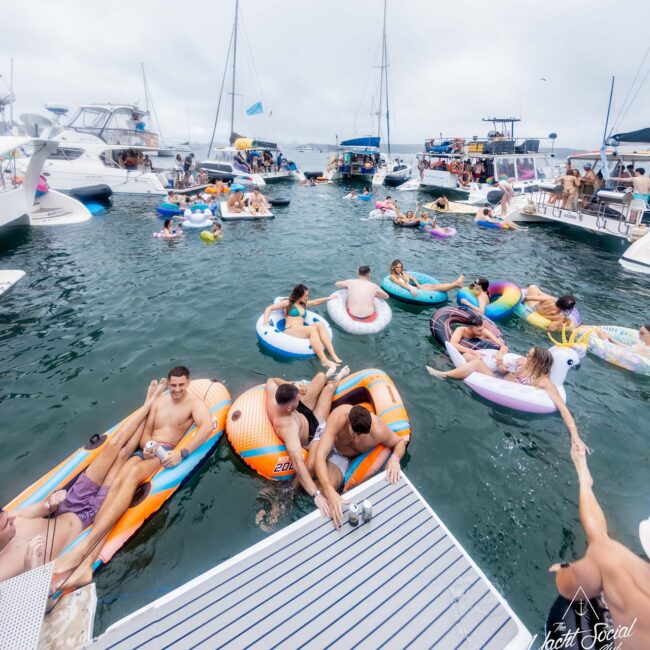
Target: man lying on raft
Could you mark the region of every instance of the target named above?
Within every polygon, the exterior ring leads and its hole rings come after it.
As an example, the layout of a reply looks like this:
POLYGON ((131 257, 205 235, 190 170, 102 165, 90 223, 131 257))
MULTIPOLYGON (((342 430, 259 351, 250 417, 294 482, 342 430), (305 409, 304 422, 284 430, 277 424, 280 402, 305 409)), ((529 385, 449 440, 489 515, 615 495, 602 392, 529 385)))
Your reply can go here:
POLYGON ((321 490, 327 500, 328 508, 327 516, 331 516, 336 527, 340 527, 343 522, 342 506, 347 503, 338 493, 350 463, 354 458, 381 443, 393 451, 386 466, 386 478, 391 483, 396 483, 400 477, 400 462, 405 452, 409 436, 400 437, 389 428, 387 424, 362 406, 341 405, 333 410, 327 419, 326 426, 321 434, 319 443, 315 450, 315 468, 321 490))
POLYGON ((475 372, 512 382, 541 389, 546 392, 560 414, 570 434, 572 446, 583 448, 584 444, 579 436, 577 427, 571 413, 550 378, 553 361, 553 357, 549 350, 538 347, 532 347, 524 358, 508 363, 503 357, 505 353, 500 350, 494 357, 495 370, 491 369, 483 359, 474 359, 463 365, 445 372, 426 366, 427 373, 439 379, 465 379, 475 372))
POLYGON ((449 283, 427 284, 419 284, 415 278, 407 274, 404 270, 401 260, 395 260, 391 263, 390 270, 390 279, 395 283, 409 290, 414 297, 419 290, 447 292, 455 288, 462 288, 465 277, 461 274, 454 282, 449 283))
POLYGON ((371 281, 370 275, 371 271, 370 267, 364 265, 359 267, 358 272, 358 278, 341 281, 336 281, 336 286, 343 289, 347 289, 347 302, 346 307, 348 315, 355 321, 364 322, 373 322, 378 316, 374 310, 374 301, 375 297, 387 300, 390 296, 377 285, 371 281))
POLYGON ((517 230, 527 230, 527 228, 518 225, 506 216, 495 216, 492 208, 487 207, 483 207, 478 209, 474 219, 475 222, 484 221, 491 223, 498 224, 505 223, 510 229, 517 230))
POLYGON ((139 440, 135 451, 117 471, 103 503, 97 513, 94 525, 89 534, 67 553, 55 561, 53 585, 55 589, 63 585, 67 588, 76 588, 89 583, 92 579, 92 566, 100 552, 104 539, 128 508, 139 485, 148 479, 161 465, 167 468, 174 467, 205 442, 212 430, 213 425, 209 411, 204 402, 188 393, 190 374, 187 368, 179 366, 172 369, 168 375, 169 393, 157 396, 150 408, 146 420, 140 423, 136 435, 139 440), (174 449, 194 422, 198 426, 183 451, 174 449), (168 452, 162 462, 146 445, 151 439, 168 452))
POLYGON ((276 434, 284 443, 299 481, 303 488, 312 498, 323 515, 330 516, 327 500, 318 489, 313 479, 314 473, 315 453, 330 410, 334 393, 334 382, 339 381, 349 374, 349 368, 345 365, 333 379, 329 380, 324 373, 318 373, 308 386, 301 384, 297 386, 293 383, 277 378, 268 379, 266 385, 266 403, 267 413, 276 434), (306 462, 303 458, 303 449, 310 451, 306 462))
POLYGON ((508 347, 491 332, 484 327, 484 322, 482 316, 477 313, 473 313, 468 316, 467 325, 458 327, 455 329, 450 339, 450 343, 460 352, 467 361, 475 359, 483 359, 482 355, 478 351, 468 348, 462 344, 462 339, 478 339, 482 341, 487 341, 499 347, 497 354, 502 358, 508 351, 508 347))
MULTIPOLYGON (((589 599, 604 594, 615 628, 625 627, 632 632, 624 641, 625 650, 646 650, 650 645, 650 564, 609 536, 605 516, 593 492, 593 480, 588 467, 584 446, 573 446, 571 454, 579 480, 579 516, 587 539, 588 547, 584 557, 573 563, 565 562, 551 566, 549 571, 556 574, 556 585, 560 594, 571 601, 581 588, 589 599)), ((614 640, 608 647, 623 647, 614 640)))
POLYGON ((55 492, 39 503, 10 512, 0 510, 0 582, 52 560, 86 528, 92 524, 117 474, 137 446, 141 433, 141 426, 147 416, 154 401, 163 393, 167 386, 166 379, 150 384, 144 404, 116 430, 98 455, 68 489, 55 492))
POLYGON ((523 293, 522 302, 527 304, 536 312, 550 320, 552 324, 547 328, 551 331, 556 331, 561 330, 563 326, 572 327, 574 326, 570 319, 570 315, 576 304, 575 298, 570 295, 564 295, 557 298, 549 294, 544 293, 540 288, 535 285, 530 285, 523 293))

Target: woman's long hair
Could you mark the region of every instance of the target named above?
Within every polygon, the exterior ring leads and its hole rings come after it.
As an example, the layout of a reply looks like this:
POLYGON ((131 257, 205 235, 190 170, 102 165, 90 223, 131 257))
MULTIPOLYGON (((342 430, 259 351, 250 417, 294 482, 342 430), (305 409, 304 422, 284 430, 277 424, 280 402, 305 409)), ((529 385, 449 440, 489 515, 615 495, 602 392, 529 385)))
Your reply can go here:
POLYGON ((525 366, 526 371, 534 382, 550 374, 553 363, 553 357, 550 351, 544 348, 536 347, 532 347, 532 354, 527 358, 525 366))
POLYGON ((301 283, 297 285, 293 288, 289 297, 289 305, 287 311, 290 311, 293 306, 299 301, 308 290, 307 286, 301 283))
POLYGON ((404 270, 402 262, 398 259, 395 259, 391 264, 390 268, 390 272, 391 274, 395 274, 395 267, 399 265, 401 265, 402 266, 402 270, 404 270))

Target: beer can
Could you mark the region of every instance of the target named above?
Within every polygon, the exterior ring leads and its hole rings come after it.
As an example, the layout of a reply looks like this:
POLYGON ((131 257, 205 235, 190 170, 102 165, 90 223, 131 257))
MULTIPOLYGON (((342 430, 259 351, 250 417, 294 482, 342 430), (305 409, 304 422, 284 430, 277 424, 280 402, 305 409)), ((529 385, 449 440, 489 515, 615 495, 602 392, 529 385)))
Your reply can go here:
POLYGON ((348 508, 349 518, 348 522, 351 526, 355 527, 359 524, 360 512, 360 508, 355 504, 350 504, 348 508))
POLYGON ((362 509, 364 521, 367 522, 371 520, 372 516, 372 503, 367 499, 365 499, 362 504, 362 509))

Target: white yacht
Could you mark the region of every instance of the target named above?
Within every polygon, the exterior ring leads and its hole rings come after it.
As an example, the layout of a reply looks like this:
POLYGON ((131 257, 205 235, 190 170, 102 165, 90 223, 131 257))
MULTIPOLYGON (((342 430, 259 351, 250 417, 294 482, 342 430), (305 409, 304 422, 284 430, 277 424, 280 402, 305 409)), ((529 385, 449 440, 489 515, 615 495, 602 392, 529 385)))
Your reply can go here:
MULTIPOLYGON (((174 171, 138 168, 138 154, 150 156, 159 150, 158 134, 147 130, 145 120, 147 114, 136 106, 125 104, 91 104, 81 107, 66 126, 56 125, 45 131, 44 135, 58 142, 58 147, 49 156, 43 167, 43 173, 53 189, 67 191, 86 186, 107 185, 115 194, 165 195, 174 180, 174 171)), ((192 188, 176 192, 192 192, 192 188)))
POLYGON ((387 165, 387 156, 380 152, 381 137, 376 136, 367 136, 342 141, 337 146, 337 151, 329 158, 324 175, 330 181, 343 180, 359 180, 371 184, 374 177, 382 167, 387 165))
POLYGON ((40 172, 49 154, 56 150, 58 144, 53 141, 25 136, 0 136, 0 227, 19 225, 64 225, 80 223, 91 219, 91 213, 83 204, 71 197, 48 188, 40 172), (19 170, 18 162, 21 156, 25 158, 25 165, 19 170))
MULTIPOLYGON (((482 120, 494 123, 494 127, 483 140, 475 136, 471 138, 433 138, 425 141, 424 151, 417 155, 417 174, 404 189, 418 189, 428 191, 437 196, 445 196, 452 201, 464 201, 472 203, 482 203, 486 201, 487 194, 494 189, 494 182, 508 179, 517 195, 532 191, 541 183, 555 177, 554 157, 552 153, 539 152, 541 138, 515 138, 514 127, 519 118, 489 118, 482 120)), ((550 139, 554 140, 556 134, 551 134, 550 139)))
MULTIPOLYGON (((236 89, 238 20, 239 16, 239 0, 236 0, 234 22, 231 36, 232 50, 232 58, 230 48, 225 63, 226 71, 231 60, 230 119, 230 127, 229 146, 213 148, 214 138, 214 129, 208 151, 208 159, 197 163, 198 168, 206 171, 211 181, 215 180, 234 181, 244 184, 253 184, 261 187, 267 183, 285 180, 305 180, 305 176, 298 168, 295 163, 286 159, 275 143, 242 137, 234 132, 235 105, 236 89)), ((226 76, 225 71, 214 125, 216 129, 226 76)), ((249 114, 254 115, 262 112, 261 102, 255 111, 249 114)))

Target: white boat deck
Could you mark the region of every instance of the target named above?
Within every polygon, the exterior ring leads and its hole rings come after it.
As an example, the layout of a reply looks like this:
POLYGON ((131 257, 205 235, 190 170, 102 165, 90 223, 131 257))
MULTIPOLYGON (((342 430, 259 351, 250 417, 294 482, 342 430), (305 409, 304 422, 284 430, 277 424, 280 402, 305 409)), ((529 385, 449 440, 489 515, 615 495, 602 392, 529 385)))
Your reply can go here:
POLYGON ((382 473, 346 495, 357 503, 369 498, 373 505, 373 518, 354 528, 346 522, 338 531, 316 511, 111 626, 91 647, 95 649, 179 648, 354 648, 454 648, 503 650, 528 647, 533 638, 493 586, 405 476, 396 486, 387 484, 382 473))

